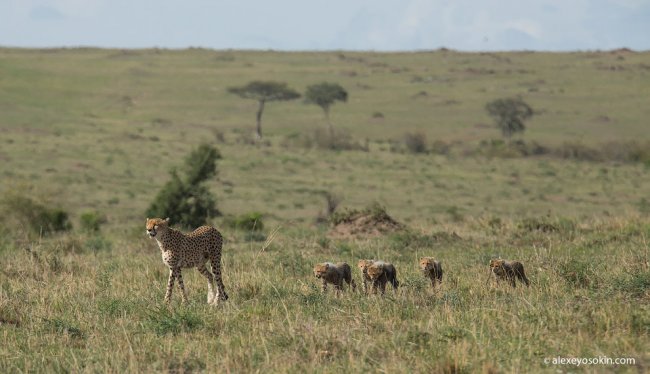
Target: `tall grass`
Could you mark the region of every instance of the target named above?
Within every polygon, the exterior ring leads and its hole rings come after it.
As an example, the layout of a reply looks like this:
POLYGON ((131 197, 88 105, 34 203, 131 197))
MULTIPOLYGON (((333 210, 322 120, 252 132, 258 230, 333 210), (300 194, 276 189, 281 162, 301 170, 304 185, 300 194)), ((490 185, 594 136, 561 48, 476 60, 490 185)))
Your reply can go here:
MULTIPOLYGON (((141 237, 120 242, 111 253, 89 252, 59 254, 60 269, 55 271, 26 252, 13 249, 2 253, 3 272, 0 293, 0 317, 4 333, 0 364, 2 372, 21 371, 210 371, 258 371, 525 372, 554 370, 543 363, 543 358, 556 356, 589 357, 601 355, 637 358, 637 366, 616 368, 623 372, 636 371, 648 362, 649 289, 647 260, 649 248, 641 243, 650 232, 647 223, 628 221, 615 228, 587 222, 573 238, 557 232, 530 232, 523 237, 515 222, 505 222, 506 229, 495 235, 473 230, 461 239, 441 245, 431 236, 360 239, 336 243, 325 250, 316 243, 317 231, 306 235, 291 231, 283 232, 265 252, 247 243, 230 243, 224 250, 224 278, 231 300, 216 308, 205 304, 206 282, 194 269, 183 272, 191 301, 182 306, 177 289, 170 307, 162 302, 167 273, 155 244, 141 237), (311 271, 312 264, 326 259, 352 262, 369 254, 395 263, 402 286, 396 293, 389 289, 385 297, 348 292, 339 297, 332 292, 323 294, 311 271), (488 258, 498 256, 523 261, 532 284, 530 288, 485 283, 488 258), (431 254, 443 261, 445 276, 441 288, 434 292, 416 267, 418 257, 431 254), (617 241, 599 242, 595 239, 612 234, 622 237, 617 241), (343 244, 351 247, 351 251, 341 255, 336 249, 343 244), (533 244, 512 246, 519 239, 533 244), (587 241, 600 244, 585 247, 587 241)), ((39 257, 54 249, 55 243, 43 242, 39 257)))
POLYGON ((278 53, 274 52, 63 49, 42 51, 0 48, 0 102, 12 104, 3 108, 0 154, 0 324, 0 372, 458 372, 643 371, 649 364, 648 226, 647 99, 649 53, 597 52, 573 53, 462 53, 446 50, 417 53, 278 53), (219 177, 206 184, 225 216, 211 220, 224 234, 223 276, 230 300, 216 308, 206 305, 207 281, 195 270, 183 271, 190 302, 181 306, 177 288, 171 306, 162 303, 168 271, 154 242, 143 235, 144 211, 181 157, 208 138, 220 143, 219 177), (266 140, 251 142, 253 109, 224 89, 270 74, 299 88, 320 80, 338 82, 350 93, 350 102, 335 111, 335 136, 318 129, 319 113, 299 103, 280 103, 270 109, 266 140), (402 287, 382 298, 358 293, 323 294, 311 272, 314 262, 355 260, 374 257, 395 263, 402 287), (375 201, 381 204, 369 211, 381 219, 386 211, 406 229, 377 238, 330 238, 323 217, 343 218, 375 201), (520 95, 537 110, 521 140, 501 142, 482 107, 493 98, 520 95), (529 288, 486 283, 488 260, 497 257, 522 261, 532 284, 529 288), (635 367, 548 367, 542 359, 559 355, 635 357, 635 367), (445 274, 441 288, 434 293, 416 266, 420 256, 432 256, 443 262, 445 274), (335 190, 336 198, 323 214, 323 195, 335 190), (408 152, 403 134, 412 134, 412 152, 408 152), (602 70, 613 63, 623 69, 602 70))

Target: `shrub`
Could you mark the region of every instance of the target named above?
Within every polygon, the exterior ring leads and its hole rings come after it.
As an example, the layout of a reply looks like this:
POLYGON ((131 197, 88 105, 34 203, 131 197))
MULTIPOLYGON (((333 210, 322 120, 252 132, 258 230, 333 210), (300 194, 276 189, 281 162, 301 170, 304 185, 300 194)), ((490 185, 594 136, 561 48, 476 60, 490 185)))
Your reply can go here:
POLYGON ((87 232, 96 232, 100 231, 100 226, 108 221, 107 220, 106 216, 98 212, 84 212, 80 217, 80 225, 82 229, 87 232))
POLYGON ((216 149, 205 144, 200 146, 185 159, 185 177, 181 178, 175 169, 170 172, 171 180, 161 189, 148 209, 146 213, 149 217, 169 217, 171 221, 186 227, 195 227, 205 224, 209 218, 220 214, 216 207, 216 201, 213 195, 204 184, 207 179, 216 175, 216 161, 222 157, 216 149))
POLYGON ((509 138, 513 135, 519 132, 523 132, 525 129, 524 121, 531 117, 534 114, 532 108, 520 98, 503 98, 492 101, 486 104, 485 108, 488 113, 495 121, 497 126, 501 131, 504 137, 509 138))
POLYGON ((412 153, 428 153, 427 145, 426 134, 422 132, 415 132, 413 133, 406 133, 404 136, 404 143, 408 151, 412 153))
POLYGON ((73 227, 69 220, 69 216, 67 212, 59 208, 53 208, 37 202, 28 197, 19 195, 10 195, 5 198, 3 203, 10 215, 17 219, 20 224, 30 228, 33 233, 38 234, 47 234, 53 232, 57 232, 70 230, 73 227))

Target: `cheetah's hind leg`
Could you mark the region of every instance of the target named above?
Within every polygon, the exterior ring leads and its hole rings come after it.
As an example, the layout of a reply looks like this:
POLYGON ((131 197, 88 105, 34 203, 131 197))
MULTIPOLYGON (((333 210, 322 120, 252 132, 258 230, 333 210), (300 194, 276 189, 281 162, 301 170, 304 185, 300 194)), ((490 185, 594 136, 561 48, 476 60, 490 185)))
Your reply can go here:
POLYGON ((216 298, 216 294, 214 290, 214 278, 212 272, 211 274, 205 265, 204 263, 203 265, 198 267, 198 271, 204 276, 207 278, 208 284, 207 304, 212 304, 216 298))
POLYGON ((217 259, 213 260, 211 258, 212 271, 215 280, 216 286, 215 293, 213 301, 213 304, 217 304, 221 301, 224 301, 228 299, 228 295, 225 291, 220 268, 220 263, 217 259))

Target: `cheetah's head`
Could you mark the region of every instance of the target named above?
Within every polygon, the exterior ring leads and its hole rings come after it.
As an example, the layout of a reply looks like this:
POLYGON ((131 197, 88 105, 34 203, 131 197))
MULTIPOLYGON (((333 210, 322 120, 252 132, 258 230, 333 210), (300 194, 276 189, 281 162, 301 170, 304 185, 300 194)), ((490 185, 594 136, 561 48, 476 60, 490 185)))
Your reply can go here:
POLYGON ((497 269, 502 267, 505 261, 506 260, 498 259, 491 259, 489 265, 491 270, 494 271, 497 269))
POLYGON ((359 260, 357 265, 361 272, 365 274, 366 273, 369 266, 374 262, 373 260, 363 259, 361 260, 359 260))
POLYGON ((419 263, 421 271, 425 272, 433 270, 435 267, 435 262, 434 258, 430 257, 424 257, 420 259, 419 263))
POLYGON ((318 263, 320 264, 316 264, 314 268, 314 275, 318 278, 320 278, 324 276, 327 272, 329 268, 330 264, 328 263, 318 263))
POLYGON ((164 219, 156 218, 146 218, 146 230, 148 235, 152 238, 156 236, 159 231, 167 229, 169 222, 169 218, 164 219))
POLYGON ((384 264, 374 263, 367 267, 367 273, 368 275, 371 280, 375 280, 382 276, 384 273, 384 264))

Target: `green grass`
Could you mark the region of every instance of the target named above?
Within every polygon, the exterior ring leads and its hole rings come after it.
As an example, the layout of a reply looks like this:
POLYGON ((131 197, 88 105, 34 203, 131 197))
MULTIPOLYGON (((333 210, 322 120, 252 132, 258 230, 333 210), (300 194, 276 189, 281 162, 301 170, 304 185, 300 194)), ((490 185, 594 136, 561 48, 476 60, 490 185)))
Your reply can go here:
MULTIPOLYGON (((390 245, 386 238, 334 242, 322 249, 316 239, 320 234, 284 229, 267 250, 261 252, 261 245, 230 240, 223 255, 225 284, 232 299, 216 308, 205 305, 206 281, 194 270, 184 272, 190 303, 181 306, 177 289, 169 309, 162 302, 167 273, 152 242, 140 236, 124 237, 112 252, 62 254, 47 240, 33 250, 43 258, 58 256, 61 265, 55 273, 44 260, 36 260, 23 251, 4 252, 0 306, 0 318, 18 322, 3 324, 2 370, 70 370, 129 371, 170 370, 173 365, 189 365, 205 371, 289 371, 382 370, 402 372, 442 370, 450 364, 465 372, 493 370, 500 372, 545 371, 544 358, 558 355, 576 357, 635 357, 639 366, 648 361, 648 247, 643 242, 650 233, 649 224, 631 221, 611 225, 584 225, 572 232, 529 232, 524 234, 512 224, 495 236, 488 226, 469 225, 472 234, 449 242, 421 239, 404 247, 390 245), (315 262, 331 259, 352 261, 367 256, 389 259, 396 265, 402 286, 396 294, 389 288, 386 297, 347 293, 337 299, 332 292, 323 295, 310 270, 315 262), (531 288, 487 285, 487 259, 497 256, 522 260, 532 283, 531 288), (432 254, 443 261, 445 276, 441 289, 433 293, 417 268, 417 259, 432 254)), ((637 370, 632 366, 618 368, 624 372, 637 370)))
POLYGON ((500 137, 483 108, 494 98, 519 95, 536 110, 523 139, 556 148, 568 141, 598 149, 606 142, 647 141, 648 97, 650 53, 461 53, 440 51, 416 53, 293 53, 192 50, 114 50, 80 49, 42 50, 0 49, 0 326, 0 372, 362 372, 548 372, 555 371, 636 372, 650 365, 649 215, 650 168, 641 162, 583 162, 551 156, 495 158, 469 151, 500 137), (225 216, 210 221, 225 234, 223 274, 230 300, 217 308, 206 305, 206 281, 195 269, 184 272, 190 303, 181 306, 177 288, 169 308, 162 303, 168 274, 155 243, 144 236, 144 212, 169 175, 199 143, 208 141, 219 149, 218 176, 207 182, 225 216), (256 104, 226 93, 227 88, 256 79, 282 80, 298 90, 323 81, 338 82, 350 92, 349 102, 332 106, 332 123, 369 151, 330 151, 302 147, 298 139, 326 125, 320 108, 300 103, 269 103, 263 117, 266 143, 249 145, 256 104), (315 262, 346 261, 353 266, 359 258, 379 258, 395 263, 402 289, 383 298, 352 293, 323 295, 311 271, 315 262), (361 210, 376 203, 410 230, 375 238, 336 239, 319 220, 325 214, 327 193, 341 199, 339 210, 361 210), (73 231, 43 234, 24 221, 31 212, 16 208, 17 197, 30 198, 34 206, 68 212, 73 231), (531 288, 485 285, 490 257, 521 260, 532 283, 531 288), (391 152, 392 142, 408 133, 452 145, 453 152, 412 154, 391 152), (635 357, 637 366, 607 367, 544 366, 543 358, 556 357, 635 357), (442 261, 445 277, 441 289, 434 294, 416 267, 420 256, 433 256, 442 261), (231 223, 255 216, 264 220, 260 230, 250 233, 231 223), (90 226, 88 213, 102 223, 90 226))

